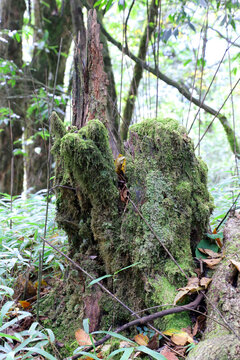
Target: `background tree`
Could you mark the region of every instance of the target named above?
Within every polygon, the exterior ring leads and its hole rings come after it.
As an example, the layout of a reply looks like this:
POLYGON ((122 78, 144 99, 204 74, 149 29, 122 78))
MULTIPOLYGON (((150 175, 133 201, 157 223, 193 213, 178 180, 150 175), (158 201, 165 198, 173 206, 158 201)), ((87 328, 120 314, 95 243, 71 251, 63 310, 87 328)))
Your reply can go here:
MULTIPOLYGON (((23 99, 20 97, 23 91, 23 84, 15 79, 16 78, 17 68, 21 68, 22 64, 22 44, 20 40, 20 35, 16 32, 22 30, 23 22, 23 18, 26 7, 24 0, 19 1, 15 0, 3 0, 0 5, 0 28, 2 35, 0 46, 1 68, 12 75, 12 78, 6 79, 0 89, 0 99, 1 113, 3 118, 1 122, 0 145, 0 156, 1 160, 0 169, 0 188, 2 192, 11 193, 11 159, 13 155, 12 148, 21 148, 22 127, 24 122, 26 108, 23 99), (8 112, 11 108, 11 113, 8 112), (11 127, 10 125, 11 118, 11 127)), ((16 155, 14 163, 13 194, 20 194, 23 188, 23 159, 21 155, 16 155)))

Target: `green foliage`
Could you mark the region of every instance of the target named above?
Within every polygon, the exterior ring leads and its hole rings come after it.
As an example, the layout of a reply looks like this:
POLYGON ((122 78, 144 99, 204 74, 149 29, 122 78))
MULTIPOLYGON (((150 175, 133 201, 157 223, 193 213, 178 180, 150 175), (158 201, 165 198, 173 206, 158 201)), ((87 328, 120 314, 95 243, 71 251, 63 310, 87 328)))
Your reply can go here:
MULTIPOLYGON (((42 250, 42 242, 41 238, 44 233, 44 226, 46 210, 46 202, 45 191, 41 191, 33 195, 31 194, 26 200, 21 196, 13 198, 12 210, 11 207, 11 199, 9 195, 5 194, 1 194, 0 203, 0 220, 1 224, 0 233, 0 285, 8 286, 13 283, 15 278, 19 271, 23 271, 32 266, 37 270, 39 265, 39 254, 42 250)), ((54 219, 55 208, 54 197, 49 204, 49 219, 47 225, 47 235, 49 239, 54 238, 61 243, 61 247, 64 251, 66 244, 66 236, 57 229, 54 219)), ((44 270, 51 269, 57 271, 59 270, 64 271, 64 265, 57 255, 53 251, 52 247, 46 246, 43 262, 44 270)))
MULTIPOLYGON (((14 359, 34 359, 33 354, 38 354, 44 356, 45 359, 56 360, 56 358, 47 352, 44 347, 54 344, 55 338, 53 332, 49 329, 45 329, 36 322, 33 322, 29 329, 11 334, 7 334, 9 329, 11 333, 13 325, 24 319, 31 317, 31 313, 24 311, 20 311, 15 305, 14 300, 5 302, 0 311, 0 359, 14 359)), ((3 301, 5 296, 9 296, 9 292, 7 288, 1 287, 5 291, 1 291, 0 296, 1 303, 3 301)))
POLYGON ((100 281, 106 278, 112 277, 114 278, 119 272, 123 271, 140 264, 141 263, 137 262, 133 264, 125 267, 119 270, 115 271, 113 275, 105 275, 96 279, 92 280, 88 285, 89 286, 91 286, 100 281))
POLYGON ((17 66, 12 60, 7 60, 0 58, 0 82, 1 82, 0 86, 4 86, 9 85, 12 87, 14 87, 16 83, 17 78, 21 75, 21 71, 17 66))

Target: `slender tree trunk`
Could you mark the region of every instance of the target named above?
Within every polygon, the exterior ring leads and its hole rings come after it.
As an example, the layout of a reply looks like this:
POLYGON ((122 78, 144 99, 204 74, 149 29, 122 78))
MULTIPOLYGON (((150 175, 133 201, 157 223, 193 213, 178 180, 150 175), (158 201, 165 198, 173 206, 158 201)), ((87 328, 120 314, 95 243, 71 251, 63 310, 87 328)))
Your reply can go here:
MULTIPOLYGON (((15 96, 12 100, 11 95, 20 95, 22 92, 22 85, 17 81, 15 86, 11 87, 7 82, 0 87, 0 107, 8 108, 10 107, 12 112, 18 116, 12 119, 12 139, 11 141, 10 125, 3 122, 1 125, 0 140, 0 192, 10 193, 11 173, 12 141, 14 148, 21 148, 22 128, 24 119, 25 107, 24 103, 20 97, 15 96), (19 140, 17 144, 14 143, 19 140)), ((1 0, 0 5, 0 30, 8 30, 13 31, 22 29, 24 12, 26 7, 24 0, 1 0)), ((3 59, 13 61, 20 69, 22 65, 22 43, 5 34, 0 34, 6 41, 0 41, 0 57, 3 59)), ((23 186, 23 159, 21 155, 14 156, 13 187, 13 194, 16 195, 21 193, 23 186)))
MULTIPOLYGON (((55 76, 57 76, 57 85, 63 86, 66 63, 66 56, 61 56, 57 75, 56 72, 60 41, 62 38, 62 45, 61 52, 65 54, 69 53, 72 38, 71 37, 72 24, 70 8, 70 0, 64 1, 61 10, 58 9, 56 1, 52 1, 48 0, 44 3, 40 3, 39 0, 34 0, 34 13, 36 30, 34 34, 34 43, 36 44, 45 38, 46 43, 44 49, 40 51, 36 45, 31 66, 34 70, 32 72, 33 84, 37 79, 37 83, 33 87, 39 88, 38 82, 45 84, 51 88, 54 87, 55 76), (46 2, 49 6, 45 6, 46 2)), ((48 150, 48 139, 35 134, 43 129, 48 130, 49 125, 47 119, 42 121, 42 115, 39 108, 38 116, 31 116, 26 120, 25 135, 26 139, 32 138, 33 142, 27 146, 26 170, 27 176, 27 187, 36 191, 47 187, 47 172, 48 150), (35 151, 36 148, 41 149, 40 153, 35 151)), ((52 99, 50 96, 49 101, 49 107, 50 109, 52 99)), ((63 105, 61 110, 66 111, 63 105)))
MULTIPOLYGON (((139 63, 135 63, 134 69, 133 71, 133 75, 130 86, 126 103, 123 114, 123 119, 121 125, 121 129, 120 131, 122 140, 127 140, 128 129, 130 125, 137 97, 139 85, 143 75, 144 67, 139 63)), ((152 0, 149 10, 149 17, 140 42, 138 53, 138 58, 145 62, 149 42, 152 35, 156 27, 157 20, 157 12, 158 6, 156 0, 152 0)))

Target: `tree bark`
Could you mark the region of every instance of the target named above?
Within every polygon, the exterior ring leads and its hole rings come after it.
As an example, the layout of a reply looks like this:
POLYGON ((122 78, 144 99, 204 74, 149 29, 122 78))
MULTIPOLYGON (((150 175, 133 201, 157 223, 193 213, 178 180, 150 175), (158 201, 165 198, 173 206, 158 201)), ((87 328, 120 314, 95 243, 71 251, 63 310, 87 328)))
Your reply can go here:
POLYGON ((239 260, 240 252, 240 222, 239 215, 228 218, 224 231, 224 249, 223 247, 224 258, 215 270, 209 290, 207 294, 207 312, 208 316, 203 340, 192 350, 187 358, 189 360, 226 360, 235 360, 240 358, 240 280, 239 271, 230 261, 236 261, 240 264, 239 260), (219 322, 224 323, 225 327, 214 321, 214 317, 219 322), (230 328, 227 331, 226 327, 230 328))
MULTIPOLYGON (((97 118, 107 127, 109 133, 111 150, 116 158, 119 152, 118 145, 119 144, 118 129, 116 128, 114 120, 111 116, 113 112, 109 111, 108 90, 109 81, 106 72, 104 71, 106 67, 103 61, 103 56, 102 54, 103 46, 100 42, 100 38, 99 34, 100 30, 97 21, 97 15, 96 11, 89 11, 87 37, 85 37, 85 31, 81 34, 75 49, 74 62, 73 100, 73 125, 79 129, 85 125, 89 120, 97 118), (84 43, 86 44, 84 49, 84 43)), ((111 75, 111 64, 108 64, 108 71, 111 75)), ((113 106, 111 108, 113 111, 113 106)))
MULTIPOLYGON (((10 102, 7 98, 11 97, 11 95, 21 94, 23 90, 22 85, 18 80, 13 88, 8 84, 6 79, 6 83, 0 87, 0 107, 9 108, 17 115, 12 121, 12 132, 13 138, 11 139, 10 127, 9 124, 2 123, 0 126, 3 131, 0 132, 0 156, 1 160, 0 165, 0 192, 9 193, 11 192, 11 166, 12 148, 21 148, 22 130, 25 114, 25 105, 21 98, 16 97, 10 102)), ((24 12, 26 8, 24 0, 2 0, 0 4, 0 16, 1 20, 0 27, 1 30, 17 31, 22 29, 24 12)), ((0 57, 6 60, 13 61, 21 70, 22 62, 22 43, 11 37, 6 34, 1 35, 7 42, 0 41, 0 57)), ((13 196, 21 193, 23 186, 23 158, 21 154, 14 157, 13 186, 13 196)))

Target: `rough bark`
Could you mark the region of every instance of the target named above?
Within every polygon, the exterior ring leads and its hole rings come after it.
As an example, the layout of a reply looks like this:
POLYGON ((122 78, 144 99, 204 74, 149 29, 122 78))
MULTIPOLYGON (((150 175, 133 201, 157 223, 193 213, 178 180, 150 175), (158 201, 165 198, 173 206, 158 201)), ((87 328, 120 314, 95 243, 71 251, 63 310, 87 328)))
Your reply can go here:
MULTIPOLYGON (((60 40, 62 38, 62 53, 68 54, 72 39, 71 37, 72 21, 70 9, 70 0, 64 0, 62 9, 58 9, 56 1, 47 0, 46 2, 49 6, 39 2, 39 0, 34 0, 34 14, 35 22, 34 43, 36 44, 31 64, 33 83, 36 79, 38 83, 45 84, 53 88, 57 65, 60 40), (42 40, 48 33, 45 48, 40 51, 36 45, 42 40), (55 51, 50 48, 55 46, 55 51), (48 51, 45 50, 48 46, 48 51)), ((26 146, 27 155, 26 160, 27 188, 36 191, 47 187, 47 172, 48 150, 48 138, 43 139, 40 135, 34 136, 37 132, 43 129, 48 130, 48 120, 43 121, 41 113, 37 116, 31 116, 26 119, 25 130, 25 139, 33 138, 33 142, 26 146), (41 153, 35 152, 34 148, 41 148, 41 153)), ((66 62, 66 57, 61 55, 57 77, 57 85, 63 85, 66 62)), ((38 89, 39 85, 33 85, 38 89)), ((51 97, 49 101, 51 104, 51 97)), ((37 89, 31 89, 34 91, 37 89)), ((63 106, 62 110, 65 110, 63 106)))
POLYGON ((119 154, 118 143, 118 139, 112 125, 112 120, 108 111, 108 93, 107 89, 109 82, 107 75, 104 70, 104 65, 102 51, 103 47, 100 41, 100 30, 97 21, 97 15, 96 11, 89 11, 86 44, 85 50, 82 45, 85 41, 85 32, 82 33, 83 39, 81 41, 81 34, 75 49, 74 62, 73 100, 73 125, 79 129, 85 125, 89 120, 97 118, 98 119, 105 124, 109 132, 111 148, 115 157, 119 154))
MULTIPOLYGON (((124 108, 123 115, 120 132, 122 141, 127 139, 128 129, 131 123, 133 113, 138 92, 139 85, 143 75, 144 67, 139 63, 135 63, 132 80, 131 81, 126 103, 124 108)), ((157 21, 157 10, 160 4, 154 0, 152 0, 149 9, 149 17, 147 23, 140 41, 138 53, 138 57, 140 60, 145 62, 148 46, 149 42, 154 31, 156 27, 157 21)))
MULTIPOLYGON (((24 103, 20 98, 16 97, 8 103, 8 98, 17 93, 19 96, 22 92, 22 85, 18 80, 13 89, 7 82, 0 87, 0 107, 9 108, 9 105, 14 114, 18 115, 18 118, 14 118, 12 121, 12 130, 13 138, 11 141, 10 129, 9 124, 2 123, 0 126, 3 131, 0 132, 0 192, 10 193, 11 173, 12 142, 21 141, 13 145, 14 148, 21 148, 22 129, 24 118, 24 112, 25 108, 24 103)), ((0 4, 0 16, 1 20, 0 27, 1 30, 21 30, 23 22, 23 15, 26 7, 24 0, 2 0, 0 4)), ((22 44, 6 34, 0 34, 7 42, 0 41, 0 57, 3 59, 13 61, 20 69, 22 65, 22 44)), ((13 187, 13 195, 20 194, 23 186, 23 157, 20 155, 14 157, 14 172, 13 176, 14 180, 13 187)))
POLYGON ((224 229, 224 247, 223 251, 225 256, 215 271, 213 277, 212 282, 207 295, 208 299, 207 304, 208 315, 206 329, 204 335, 204 340, 200 342, 194 350, 189 353, 188 360, 233 360, 240 359, 240 279, 239 272, 231 263, 231 259, 239 262, 240 250, 240 221, 239 216, 230 217, 224 229), (227 325, 234 331, 228 330, 212 320, 215 319, 223 324, 223 320, 215 309, 221 313, 225 320, 225 325, 227 325))

